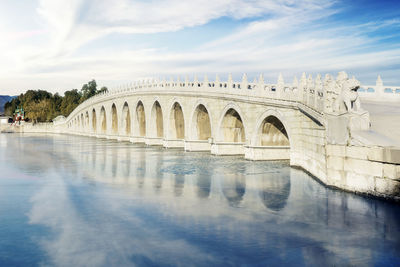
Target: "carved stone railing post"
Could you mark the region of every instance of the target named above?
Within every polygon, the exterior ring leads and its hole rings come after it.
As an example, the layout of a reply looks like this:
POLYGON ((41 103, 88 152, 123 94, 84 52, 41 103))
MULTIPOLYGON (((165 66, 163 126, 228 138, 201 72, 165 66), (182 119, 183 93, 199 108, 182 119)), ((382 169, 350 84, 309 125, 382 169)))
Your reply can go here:
POLYGON ((246 91, 248 88, 248 79, 246 73, 244 73, 242 77, 242 81, 240 85, 240 89, 242 90, 242 93, 246 93, 246 91))
POLYGON ((314 99, 314 109, 318 111, 322 111, 322 104, 323 102, 322 95, 323 86, 320 73, 318 74, 315 80, 315 84, 314 99))
POLYGON ((279 73, 276 86, 275 97, 277 99, 281 99, 284 94, 284 88, 285 86, 283 77, 281 73, 279 73))
POLYGON ((306 104, 307 94, 307 80, 305 72, 303 72, 300 80, 299 87, 299 101, 304 104, 306 104))
POLYGON ((265 84, 263 74, 260 74, 259 76, 258 83, 256 88, 255 93, 257 96, 263 96, 264 94, 264 90, 265 84))
MULTIPOLYGON (((233 80, 232 75, 230 72, 228 75, 227 87, 226 85, 228 91, 232 91, 234 90, 232 89, 237 89, 236 87, 234 88, 233 85, 233 80)), ((225 87, 224 84, 221 86, 225 87)))

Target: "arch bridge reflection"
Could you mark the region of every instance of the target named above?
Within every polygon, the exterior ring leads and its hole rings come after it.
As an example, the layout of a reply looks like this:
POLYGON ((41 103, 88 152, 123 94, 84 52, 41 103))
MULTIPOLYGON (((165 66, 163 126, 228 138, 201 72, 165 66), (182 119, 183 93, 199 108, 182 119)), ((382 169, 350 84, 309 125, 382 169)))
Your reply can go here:
POLYGON ((213 201, 224 201, 233 207, 247 205, 256 203, 261 204, 269 210, 278 211, 284 208, 290 195, 290 166, 283 167, 279 164, 279 169, 273 169, 274 163, 263 163, 271 166, 272 171, 257 163, 229 157, 223 158, 210 157, 209 155, 194 153, 187 156, 182 151, 174 150, 164 150, 153 147, 146 147, 139 145, 133 146, 128 143, 119 143, 107 140, 91 145, 92 152, 87 154, 75 149, 73 156, 77 162, 81 162, 81 166, 88 177, 99 182, 109 183, 122 186, 130 190, 140 190, 144 193, 150 195, 156 194, 165 197, 183 197, 187 199, 195 199, 213 201), (259 175, 248 174, 248 170, 258 168, 259 175))

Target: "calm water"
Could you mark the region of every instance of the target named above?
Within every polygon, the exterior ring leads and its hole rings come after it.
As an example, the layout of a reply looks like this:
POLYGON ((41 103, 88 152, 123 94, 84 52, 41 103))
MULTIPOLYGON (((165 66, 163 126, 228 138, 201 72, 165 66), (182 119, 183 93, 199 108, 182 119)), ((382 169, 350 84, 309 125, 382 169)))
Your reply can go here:
POLYGON ((182 151, 147 147, 111 141, 69 136, 22 135, 0 134, 0 266, 50 265, 65 266, 192 266, 240 265, 245 266, 302 266, 343 265, 366 266, 394 266, 400 263, 400 206, 325 188, 303 172, 289 167, 286 163, 246 161, 236 157, 217 157, 204 153, 186 153, 182 151))

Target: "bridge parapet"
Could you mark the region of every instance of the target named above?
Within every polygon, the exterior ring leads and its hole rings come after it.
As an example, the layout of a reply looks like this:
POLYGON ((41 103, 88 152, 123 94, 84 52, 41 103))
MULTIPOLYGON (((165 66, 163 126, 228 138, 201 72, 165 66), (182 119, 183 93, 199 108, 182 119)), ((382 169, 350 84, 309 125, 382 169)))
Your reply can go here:
POLYGON ((234 82, 230 74, 227 81, 221 81, 217 75, 215 81, 210 81, 206 75, 202 82, 195 76, 191 82, 187 77, 183 82, 178 78, 175 80, 171 79, 171 81, 150 79, 139 81, 112 89, 108 92, 96 95, 88 99, 82 103, 71 113, 69 117, 73 117, 83 109, 96 103, 103 101, 107 99, 125 96, 137 93, 155 93, 194 94, 236 97, 251 97, 266 101, 276 100, 301 104, 316 113, 320 115, 324 114, 325 89, 322 85, 320 74, 314 82, 311 76, 304 82, 305 73, 303 75, 299 85, 296 77, 293 83, 285 83, 281 74, 279 75, 277 83, 265 83, 262 74, 252 82, 248 82, 246 74, 244 74, 241 82, 234 82))

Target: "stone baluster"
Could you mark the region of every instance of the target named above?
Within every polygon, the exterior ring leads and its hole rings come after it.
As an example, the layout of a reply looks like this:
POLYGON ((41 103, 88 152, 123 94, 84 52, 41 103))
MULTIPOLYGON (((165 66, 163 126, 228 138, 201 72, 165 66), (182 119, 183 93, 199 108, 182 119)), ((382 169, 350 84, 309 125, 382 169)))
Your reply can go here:
POLYGON ((200 86, 199 87, 200 82, 199 84, 199 78, 198 80, 197 75, 194 75, 193 83, 193 87, 197 89, 194 90, 197 90, 200 86))
POLYGON ((377 96, 382 96, 384 93, 384 85, 380 75, 378 75, 376 82, 375 94, 379 95, 377 96))
POLYGON ((307 94, 307 80, 305 72, 303 72, 300 80, 299 89, 299 101, 303 103, 304 104, 306 104, 307 94))
POLYGON ((299 88, 299 83, 297 77, 298 76, 294 76, 291 86, 292 88, 290 96, 290 100, 296 100, 298 99, 299 91, 298 86, 299 88))
POLYGON ((323 87, 321 78, 321 74, 317 74, 317 76, 315 80, 315 84, 314 99, 314 109, 318 111, 323 111, 321 102, 322 103, 323 103, 322 98, 322 87, 323 87))
POLYGON ((260 95, 264 96, 264 92, 265 84, 263 74, 260 74, 259 76, 258 83, 256 88, 256 92, 254 92, 258 95, 260 95))
POLYGON ((190 85, 189 79, 187 75, 185 75, 185 79, 184 82, 185 86, 184 84, 185 90, 189 90, 189 83, 190 85))
POLYGON ((311 106, 309 107, 314 107, 314 97, 315 87, 312 76, 310 73, 307 79, 307 96, 306 105, 311 106))
POLYGON ((202 88, 203 86, 204 91, 209 91, 209 82, 207 74, 205 74, 203 84, 202 88))
POLYGON ((281 73, 279 73, 276 86, 275 89, 276 87, 275 96, 278 100, 279 99, 283 96, 284 92, 284 81, 283 77, 281 73))
POLYGON ((167 79, 163 78, 161 84, 161 90, 165 90, 166 86, 166 80, 167 79))
MULTIPOLYGON (((233 84, 234 84, 233 80, 232 75, 230 72, 228 75, 227 87, 226 90, 228 91, 233 89, 233 84)), ((236 85, 234 89, 237 89, 236 85)), ((223 86, 224 88, 224 85, 223 86)))
POLYGON ((218 74, 216 74, 215 82, 213 83, 214 85, 213 91, 215 92, 219 92, 218 91, 220 88, 220 82, 221 84, 220 78, 218 74))
POLYGON ((248 91, 243 91, 248 89, 248 81, 246 73, 244 73, 242 77, 242 81, 240 85, 240 89, 242 89, 244 94, 245 93, 248 91))

